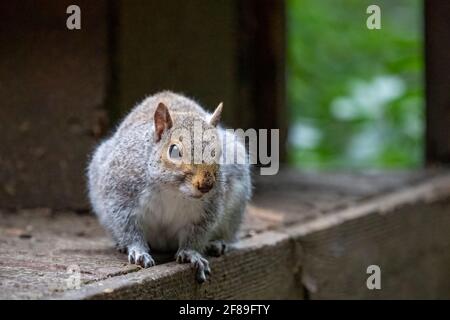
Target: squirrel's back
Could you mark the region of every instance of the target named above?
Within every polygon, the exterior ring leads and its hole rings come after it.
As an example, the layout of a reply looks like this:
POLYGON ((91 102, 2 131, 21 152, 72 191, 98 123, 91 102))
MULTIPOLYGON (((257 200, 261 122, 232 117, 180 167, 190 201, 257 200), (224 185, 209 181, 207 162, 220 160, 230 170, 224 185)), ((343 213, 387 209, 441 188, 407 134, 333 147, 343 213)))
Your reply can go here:
POLYGON ((209 273, 208 261, 201 255, 207 252, 217 255, 223 254, 227 246, 235 240, 248 201, 251 195, 251 181, 248 163, 220 163, 221 143, 226 142, 225 151, 235 151, 238 159, 245 158, 246 152, 244 145, 235 139, 235 135, 222 129, 219 125, 222 103, 210 114, 194 101, 181 95, 165 91, 148 97, 130 111, 113 134, 96 149, 88 168, 89 195, 94 210, 100 221, 110 232, 120 248, 127 251, 129 261, 147 267, 155 264, 149 252, 151 248, 159 250, 177 250, 176 257, 178 262, 189 262, 198 269, 197 279, 204 281, 209 273), (205 157, 196 162, 196 139, 201 138, 200 155, 205 157), (197 127, 204 131, 201 135, 195 134, 197 127))
POLYGON ((203 109, 193 100, 185 96, 168 91, 163 91, 148 97, 135 107, 130 112, 125 118, 119 127, 117 131, 121 131, 144 124, 151 124, 154 120, 154 113, 159 103, 163 103, 168 106, 171 115, 177 116, 177 114, 182 114, 186 113, 194 115, 197 115, 202 118, 206 117, 209 114, 203 109))

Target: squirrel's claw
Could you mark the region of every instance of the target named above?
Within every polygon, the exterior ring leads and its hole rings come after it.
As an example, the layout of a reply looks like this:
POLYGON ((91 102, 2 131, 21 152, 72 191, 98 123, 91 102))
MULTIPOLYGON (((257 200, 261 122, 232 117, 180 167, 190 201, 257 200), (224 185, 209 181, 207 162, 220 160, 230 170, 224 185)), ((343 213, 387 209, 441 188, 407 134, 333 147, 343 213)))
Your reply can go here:
POLYGON ((205 259, 201 254, 194 250, 182 249, 177 254, 176 259, 178 263, 190 263, 196 270, 196 279, 200 284, 206 281, 208 277, 211 273, 208 260, 205 259))
POLYGON ((134 264, 139 265, 144 268, 147 268, 155 265, 155 261, 154 260, 149 253, 136 249, 130 249, 128 255, 128 260, 130 264, 134 264))

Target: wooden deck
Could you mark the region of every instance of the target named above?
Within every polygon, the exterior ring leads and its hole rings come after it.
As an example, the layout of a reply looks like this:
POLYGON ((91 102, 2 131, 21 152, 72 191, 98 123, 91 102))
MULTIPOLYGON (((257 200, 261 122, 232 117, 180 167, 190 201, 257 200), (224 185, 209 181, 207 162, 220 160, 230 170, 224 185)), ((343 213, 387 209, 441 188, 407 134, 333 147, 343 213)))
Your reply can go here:
POLYGON ((206 298, 301 299, 348 298, 450 298, 450 172, 441 170, 414 172, 402 172, 362 174, 307 174, 285 169, 277 177, 259 177, 255 191, 236 250, 220 258, 211 258, 212 278, 202 286, 195 282, 193 273, 188 265, 179 265, 172 261, 172 255, 156 255, 157 266, 145 270, 126 263, 126 256, 115 251, 113 244, 90 213, 54 212, 45 208, 0 213, 0 299, 35 299, 156 298, 160 299, 173 298, 197 299, 206 298), (366 288, 367 267, 373 264, 380 266, 382 290, 370 290, 366 288), (69 273, 71 268, 80 270, 81 289, 69 289, 75 274, 69 273))

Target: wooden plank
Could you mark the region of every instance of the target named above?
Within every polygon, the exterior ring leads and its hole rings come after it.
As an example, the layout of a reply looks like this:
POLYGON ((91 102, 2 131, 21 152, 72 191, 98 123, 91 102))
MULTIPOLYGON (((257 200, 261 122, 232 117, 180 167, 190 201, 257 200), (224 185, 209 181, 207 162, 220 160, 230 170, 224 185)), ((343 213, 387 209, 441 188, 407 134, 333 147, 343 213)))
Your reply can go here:
MULTIPOLYGON (((212 262, 221 277, 228 268, 237 277, 224 277, 220 284, 214 283, 212 287, 206 286, 202 290, 194 285, 186 286, 185 278, 187 274, 175 269, 163 275, 152 273, 145 277, 143 273, 123 276, 120 283, 112 280, 100 287, 94 283, 79 293, 68 293, 62 298, 134 298, 138 297, 157 298, 240 298, 244 297, 259 298, 296 298, 301 297, 309 299, 353 299, 378 298, 385 299, 400 298, 404 299, 419 298, 450 298, 450 237, 448 230, 450 223, 450 175, 432 179, 422 184, 368 201, 364 204, 333 213, 304 224, 278 231, 273 239, 271 233, 264 233, 252 240, 259 244, 261 249, 253 261, 249 262, 249 257, 238 252, 227 258, 238 260, 237 264, 249 265, 250 273, 243 272, 238 265, 227 265, 223 259, 212 262), (382 290, 369 290, 366 285, 368 266, 373 264, 381 266, 382 290), (279 269, 285 276, 272 284, 271 277, 259 277, 265 269, 278 275, 279 269), (277 291, 255 290, 269 281, 277 291), (285 284, 278 281, 292 281, 293 285, 286 290, 285 284), (281 265, 277 264, 280 254, 284 257, 281 265), (236 285, 236 278, 240 279, 240 285, 236 285), (247 282, 248 277, 252 278, 251 283, 247 282)), ((244 239, 241 246, 251 252, 244 239)))
POLYGON ((302 172, 292 169, 283 169, 276 177, 268 176, 255 177, 255 190, 253 198, 253 203, 258 214, 267 213, 278 217, 283 225, 298 223, 303 223, 323 215, 332 214, 339 210, 355 206, 363 200, 373 198, 399 189, 405 186, 414 186, 442 173, 438 170, 431 170, 412 172, 397 172, 347 173, 336 173, 318 174, 302 172))
POLYGON ((285 183, 292 191, 286 191, 287 198, 273 193, 266 181, 267 193, 260 189, 259 194, 271 198, 273 203, 292 203, 288 206, 276 205, 261 202, 264 197, 256 198, 250 207, 237 249, 224 257, 211 259, 213 275, 209 282, 201 286, 195 283, 193 272, 189 266, 172 263, 172 255, 156 255, 158 266, 145 270, 127 264, 124 255, 115 252, 113 245, 93 216, 57 213, 47 209, 25 210, 15 213, 0 212, 0 298, 65 298, 69 299, 106 298, 354 298, 411 298, 448 297, 450 276, 449 259, 450 174, 442 171, 425 178, 421 173, 387 178, 364 175, 349 175, 303 175, 303 181, 291 173, 292 181, 281 175, 280 182, 285 183), (382 269, 382 290, 378 292, 368 291, 365 285, 367 264, 379 264, 382 269), (67 280, 70 276, 66 269, 76 264, 81 270, 81 289, 68 291, 67 280), (372 181, 375 187, 362 193, 355 188, 342 189, 339 184, 367 186, 372 181), (316 207, 310 206, 312 196, 317 202, 316 207), (305 197, 301 196, 302 190, 308 191, 305 197), (295 201, 294 194, 300 195, 295 201), (299 207, 295 212, 294 203, 299 207))
POLYGON ((296 240, 303 251, 302 268, 302 282, 306 289, 305 294, 311 299, 450 299, 450 236, 448 232, 450 225, 450 175, 435 178, 423 184, 387 195, 364 204, 350 208, 303 225, 292 227, 286 231, 296 240), (369 265, 378 265, 381 269, 381 290, 368 290, 366 283, 368 276, 366 270, 369 265))
POLYGON ((55 298, 70 299, 181 299, 273 299, 302 298, 303 289, 297 279, 299 275, 298 255, 293 244, 285 234, 274 232, 266 232, 252 238, 246 239, 240 242, 236 250, 223 257, 210 259, 213 278, 204 284, 200 285, 193 281, 194 275, 189 265, 181 265, 173 262, 134 273, 116 277, 87 285, 79 290, 67 292, 61 296, 55 298))
POLYGON ((426 159, 428 164, 450 163, 450 137, 448 130, 450 123, 450 61, 447 56, 450 51, 450 2, 446 1, 432 0, 424 1, 425 11, 425 46, 426 68, 426 159))
POLYGON ((450 299, 450 238, 448 231, 450 224, 450 198, 435 203, 412 205, 383 214, 377 212, 343 222, 333 227, 310 233, 298 238, 299 245, 304 249, 302 282, 307 290, 307 296, 311 299, 450 299), (370 265, 378 265, 381 270, 381 290, 369 290, 366 285, 368 276, 367 269, 370 265))
MULTIPOLYGON (((129 268, 123 255, 115 253, 112 242, 98 225, 94 217, 87 215, 77 215, 61 212, 55 213, 49 209, 37 209, 33 210, 22 210, 12 213, 0 212, 1 223, 0 230, 0 278, 3 297, 26 298, 36 298, 66 289, 65 281, 68 276, 66 267, 76 264, 82 271, 82 285, 92 282, 98 282, 118 274, 136 271, 136 268, 129 268)), ((341 206, 348 206, 362 197, 360 191, 370 178, 357 175, 344 175, 338 178, 328 174, 328 178, 319 175, 307 175, 295 172, 290 172, 264 181, 258 181, 254 200, 249 208, 241 234, 241 239, 249 239, 265 231, 279 229, 286 225, 313 219, 341 206), (342 184, 359 185, 361 188, 355 188, 342 192, 342 184), (273 190, 281 190, 281 194, 273 190)), ((379 185, 379 189, 366 190, 372 195, 380 191, 384 180, 386 189, 391 182, 379 176, 370 176, 371 185, 379 185)), ((409 183, 417 174, 411 174, 406 177, 402 175, 392 175, 399 183, 397 187, 409 183)), ((165 257, 158 257, 157 263, 165 262, 165 257)))
POLYGON ((71 275, 68 271, 69 266, 79 266, 81 273, 81 284, 97 281, 118 274, 135 271, 136 267, 127 265, 123 255, 117 253, 111 240, 106 235, 93 216, 62 212, 55 213, 48 209, 35 209, 9 213, 0 211, 1 222, 0 231, 0 298, 5 299, 36 299, 45 297, 67 289, 67 280, 71 275))

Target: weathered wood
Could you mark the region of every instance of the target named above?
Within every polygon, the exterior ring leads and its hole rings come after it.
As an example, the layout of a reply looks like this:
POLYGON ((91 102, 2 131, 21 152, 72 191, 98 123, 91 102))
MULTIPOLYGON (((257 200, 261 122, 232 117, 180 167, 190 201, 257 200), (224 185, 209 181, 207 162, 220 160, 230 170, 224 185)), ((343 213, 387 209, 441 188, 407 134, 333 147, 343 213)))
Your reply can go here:
POLYGON ((164 263, 173 259, 173 254, 155 254, 158 265, 150 270, 142 270, 136 273, 137 281, 117 276, 137 272, 139 267, 127 264, 125 255, 116 252, 110 239, 92 216, 63 213, 52 214, 49 209, 28 210, 17 213, 2 213, 0 231, 0 298, 17 299, 26 299, 46 298, 56 296, 67 289, 67 282, 71 275, 67 270, 72 266, 80 267, 81 274, 81 284, 84 289, 74 293, 76 297, 86 294, 103 294, 104 289, 115 288, 122 294, 152 298, 163 298, 188 297, 191 293, 196 297, 211 297, 215 296, 232 297, 287 297, 300 294, 296 291, 290 266, 296 261, 293 257, 292 244, 284 234, 273 232, 266 233, 267 229, 275 227, 270 219, 266 221, 253 213, 256 209, 252 208, 242 232, 243 242, 238 245, 239 250, 219 259, 212 259, 212 266, 215 280, 204 286, 199 286, 195 283, 193 274, 188 265, 181 266, 174 263, 164 263), (148 283, 149 278, 155 280, 152 284, 146 284, 144 288, 132 288, 134 293, 118 288, 127 283, 133 283, 141 281, 148 283))
POLYGON ((211 259, 213 277, 204 285, 195 284, 193 272, 188 265, 179 265, 171 261, 173 255, 156 255, 158 265, 146 270, 127 264, 124 255, 115 252, 111 242, 92 216, 64 213, 52 214, 50 210, 22 211, 15 214, 0 212, 0 298, 16 299, 21 298, 91 299, 104 298, 310 298, 445 298, 450 296, 450 249, 450 235, 447 231, 450 225, 450 173, 436 171, 431 173, 375 175, 323 174, 319 175, 287 173, 262 182, 248 211, 247 218, 236 250, 223 257, 211 259), (380 265, 382 272, 382 291, 371 291, 366 288, 366 267, 371 264, 380 265), (81 272, 81 289, 68 290, 66 281, 71 275, 66 268, 77 265, 81 272), (276 192, 277 178, 282 192, 276 192))
POLYGON ((83 299, 87 297, 94 299, 118 299, 122 298, 133 299, 236 299, 275 299, 302 298, 303 290, 298 279, 300 269, 297 253, 293 244, 285 234, 269 231, 251 238, 246 239, 239 243, 237 250, 223 257, 211 259, 211 268, 215 278, 202 285, 197 284, 193 279, 193 273, 189 266, 177 264, 173 262, 138 272, 105 280, 101 284, 95 283, 86 286, 80 290, 69 292, 59 297, 65 299, 83 299))
POLYGON ((290 228, 286 231, 296 240, 303 251, 302 268, 302 282, 306 289, 305 293, 308 298, 313 299, 444 299, 450 298, 450 236, 448 232, 450 225, 450 176, 438 177, 419 185, 381 197, 360 205, 343 210, 305 224, 290 228), (381 269, 381 290, 367 290, 366 281, 369 276, 366 272, 369 265, 378 265, 381 269))
POLYGON ((448 267, 450 260, 450 237, 447 230, 450 225, 450 175, 433 179, 417 186, 385 195, 356 206, 341 210, 303 224, 272 232, 266 232, 250 240, 241 241, 240 248, 245 250, 214 261, 213 270, 219 275, 220 283, 213 282, 201 288, 185 280, 189 273, 181 267, 164 274, 152 273, 146 276, 142 273, 124 276, 120 281, 112 280, 100 286, 93 284, 76 293, 68 293, 64 298, 169 298, 294 298, 302 297, 311 299, 392 298, 450 298, 450 271, 448 267), (382 290, 369 290, 366 285, 368 265, 380 265, 382 272, 382 290), (249 253, 256 253, 253 260, 249 253), (248 241, 258 246, 249 246, 248 241), (241 267, 248 265, 248 269, 241 267))
POLYGON ((450 51, 450 2, 446 1, 432 0, 424 1, 425 11, 425 55, 426 85, 426 159, 429 165, 435 164, 450 163, 450 136, 448 130, 450 123, 450 60, 447 55, 450 51))

